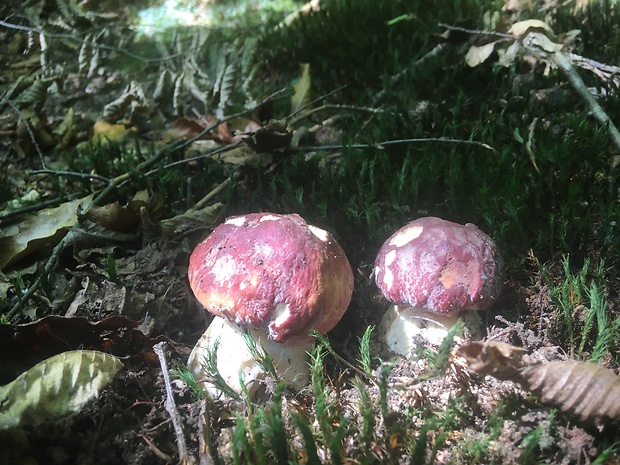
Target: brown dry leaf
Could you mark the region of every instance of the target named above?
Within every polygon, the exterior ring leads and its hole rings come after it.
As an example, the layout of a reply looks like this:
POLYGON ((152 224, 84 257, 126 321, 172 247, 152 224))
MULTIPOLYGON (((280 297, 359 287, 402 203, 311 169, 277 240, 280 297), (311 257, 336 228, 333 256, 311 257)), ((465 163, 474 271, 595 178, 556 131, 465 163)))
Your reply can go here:
POLYGON ((219 160, 233 165, 242 166, 265 167, 272 163, 273 159, 272 155, 266 152, 260 153, 256 153, 253 149, 248 146, 243 145, 230 150, 213 156, 213 160, 219 160))
POLYGON ((164 134, 164 140, 174 140, 182 138, 188 139, 192 139, 202 132, 205 128, 201 126, 197 121, 186 118, 179 118, 174 121, 172 125, 164 134))
POLYGON ((86 197, 67 202, 57 207, 42 210, 32 217, 20 224, 12 225, 2 231, 0 238, 0 269, 33 252, 42 246, 51 242, 65 234, 66 230, 77 222, 77 210, 82 202, 90 202, 93 196, 93 194, 86 197))
POLYGON ((86 215, 86 218, 101 226, 114 231, 128 232, 134 229, 140 223, 140 209, 150 204, 148 192, 144 190, 137 193, 132 200, 123 206, 116 202, 99 207, 92 207, 86 215))
MULTIPOLYGON (((215 117, 208 115, 204 115, 198 119, 178 118, 164 134, 164 139, 167 140, 171 139, 175 140, 180 138, 191 139, 198 137, 204 130, 214 125, 218 121, 215 117)), ((234 137, 227 122, 219 124, 205 134, 203 134, 199 139, 210 139, 221 145, 229 144, 234 142, 234 137)))
POLYGON ((494 341, 490 341, 485 343, 476 341, 458 346, 457 354, 465 358, 471 370, 479 374, 486 375, 490 375, 502 380, 512 379, 519 371, 523 365, 522 358, 523 350, 519 348, 506 344, 494 341))
POLYGON ((471 46, 467 53, 465 57, 466 62, 470 67, 474 67, 484 62, 489 58, 493 51, 496 43, 496 41, 480 46, 471 46))
POLYGON ((471 370, 479 374, 490 375, 502 380, 510 380, 520 384, 522 388, 533 393, 543 401, 558 407, 562 410, 577 415, 582 420, 592 422, 601 430, 606 423, 620 420, 620 377, 604 367, 579 361, 569 361, 549 362, 523 367, 522 349, 498 342, 490 341, 485 343, 473 342, 460 346, 457 350, 457 354, 465 358, 471 370))
POLYGON ((524 389, 531 391, 545 402, 558 406, 561 410, 569 412, 579 416, 581 420, 593 422, 601 431, 606 423, 620 420, 620 378, 610 370, 594 364, 576 361, 561 361, 545 363, 528 367, 522 370, 520 374, 520 383, 524 389))

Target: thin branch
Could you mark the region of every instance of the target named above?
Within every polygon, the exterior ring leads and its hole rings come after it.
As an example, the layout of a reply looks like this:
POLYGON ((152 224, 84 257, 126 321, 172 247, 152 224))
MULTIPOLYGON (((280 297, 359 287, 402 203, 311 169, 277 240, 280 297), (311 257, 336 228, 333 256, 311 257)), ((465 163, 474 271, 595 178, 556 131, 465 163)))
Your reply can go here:
POLYGON ((611 138, 617 149, 620 149, 620 132, 613 122, 589 90, 575 69, 570 59, 563 53, 559 50, 549 51, 541 45, 549 41, 546 35, 535 32, 529 32, 522 40, 523 47, 530 52, 543 59, 554 63, 563 73, 567 78, 574 89, 588 105, 592 114, 600 123, 608 128, 611 138))
POLYGON ((290 150, 301 152, 325 151, 351 149, 366 149, 373 148, 382 150, 385 146, 402 144, 435 142, 461 144, 478 146, 494 152, 498 152, 494 148, 485 143, 477 141, 464 140, 447 138, 416 138, 414 139, 409 139, 391 140, 370 144, 333 145, 317 146, 309 146, 291 147, 290 150))
POLYGON ((42 169, 40 170, 35 170, 31 171, 31 175, 42 174, 48 174, 60 176, 70 177, 74 177, 86 179, 96 180, 105 183, 109 183, 111 179, 97 174, 87 173, 74 172, 70 171, 61 171, 49 169, 42 169))
POLYGON ((153 345, 153 350, 158 357, 160 364, 166 392, 165 407, 171 419, 174 428, 176 441, 179 455, 179 464, 184 465, 195 464, 195 459, 189 455, 179 414, 175 404, 167 364, 167 360, 164 352, 166 344, 164 341, 153 345))
POLYGON ((320 112, 329 110, 352 111, 368 113, 375 114, 393 114, 392 112, 385 110, 377 108, 363 107, 351 105, 333 104, 326 104, 319 107, 311 109, 299 116, 289 121, 288 124, 289 126, 293 127, 301 121, 308 118, 314 114, 320 112))
POLYGON ((78 194, 73 194, 59 197, 40 202, 39 203, 16 209, 7 211, 0 212, 0 223, 5 220, 21 215, 38 211, 42 209, 59 205, 64 202, 70 201, 83 196, 86 194, 80 193, 78 194))
POLYGON ((21 112, 14 104, 12 101, 7 99, 7 103, 13 110, 17 114, 18 118, 22 123, 26 129, 29 135, 33 145, 40 159, 41 165, 44 170, 46 167, 43 154, 36 140, 35 136, 29 123, 24 117, 21 112))
POLYGON ((439 23, 438 26, 446 29, 471 34, 484 35, 506 39, 514 40, 518 39, 514 35, 495 31, 486 31, 482 30, 465 28, 457 26, 454 26, 443 23, 439 23))

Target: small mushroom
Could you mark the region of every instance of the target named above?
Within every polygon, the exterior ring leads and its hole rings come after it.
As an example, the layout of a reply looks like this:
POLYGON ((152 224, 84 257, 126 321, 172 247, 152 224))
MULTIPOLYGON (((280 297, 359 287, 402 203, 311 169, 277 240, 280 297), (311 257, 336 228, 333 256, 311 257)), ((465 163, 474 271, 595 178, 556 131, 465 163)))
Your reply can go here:
MULTIPOLYGON (((502 262, 494 241, 474 225, 470 223, 463 225, 432 217, 424 217, 411 222, 399 230, 382 245, 376 258, 374 272, 375 282, 385 298, 392 303, 379 325, 379 333, 392 351, 405 356, 411 355, 420 340, 439 345, 450 328, 456 323, 460 314, 465 316, 465 310, 482 310, 492 305, 500 293, 502 285, 502 262)), ((476 332, 470 313, 469 318, 470 332, 476 332)))
MULTIPOLYGON (((283 215, 267 213, 256 213, 228 218, 196 247, 191 256, 188 273, 189 283, 197 299, 215 318, 190 355, 188 365, 199 381, 208 377, 204 370, 204 356, 219 342, 217 350, 217 368, 224 379, 238 394, 243 391, 238 377, 241 369, 244 384, 252 397, 260 397, 259 390, 265 375, 247 348, 243 335, 244 330, 261 346, 273 360, 277 373, 299 389, 307 385, 309 376, 307 352, 311 349, 313 339, 309 334, 313 329, 322 334, 332 329, 342 317, 350 301, 353 288, 353 274, 349 263, 341 247, 328 232, 308 224, 297 214, 283 215)), ((221 394, 210 382, 202 384, 214 398, 221 394)))

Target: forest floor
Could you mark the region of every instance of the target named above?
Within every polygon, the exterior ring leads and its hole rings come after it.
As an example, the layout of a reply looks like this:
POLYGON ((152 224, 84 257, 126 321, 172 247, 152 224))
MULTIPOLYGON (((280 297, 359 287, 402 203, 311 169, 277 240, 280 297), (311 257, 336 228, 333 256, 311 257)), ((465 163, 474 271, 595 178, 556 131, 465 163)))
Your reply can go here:
MULTIPOLYGON (((254 8, 248 3, 196 7, 185 25, 143 33, 136 12, 107 1, 95 11, 84 4, 36 1, 19 11, 0 6, 3 49, 0 163, 0 384, 7 385, 38 363, 70 351, 92 350, 117 356, 124 368, 110 371, 110 380, 97 389, 68 363, 33 376, 18 389, 0 391, 0 464, 144 464, 397 463, 620 464, 620 383, 616 375, 620 366, 620 164, 619 101, 620 11, 611 2, 505 2, 433 2, 433 8, 390 2, 357 1, 291 2, 254 8), (264 382, 269 402, 202 396, 185 369, 189 354, 211 319, 195 299, 186 278, 191 250, 228 216, 264 211, 297 214, 334 235, 351 263, 356 284, 352 300, 342 320, 312 352, 312 384, 299 392, 273 378, 264 382), (481 342, 505 343, 529 366, 542 367, 540 389, 474 372, 457 339, 438 346, 423 341, 411 358, 396 357, 379 339, 377 328, 388 305, 373 282, 374 259, 381 244, 406 222, 432 215, 459 223, 473 223, 495 240, 504 262, 503 291, 491 309, 481 312, 481 342), (53 379, 93 393, 93 400, 78 408, 43 394, 53 379), (587 362, 573 374, 549 362, 587 362), (203 13, 211 18, 210 26, 189 24, 203 13), (598 396, 594 401, 579 394, 579 388, 598 396), (56 419, 51 404, 67 414, 56 419), (164 372, 172 379, 167 394, 164 372)), ((492 367, 513 364, 499 355, 492 367)))

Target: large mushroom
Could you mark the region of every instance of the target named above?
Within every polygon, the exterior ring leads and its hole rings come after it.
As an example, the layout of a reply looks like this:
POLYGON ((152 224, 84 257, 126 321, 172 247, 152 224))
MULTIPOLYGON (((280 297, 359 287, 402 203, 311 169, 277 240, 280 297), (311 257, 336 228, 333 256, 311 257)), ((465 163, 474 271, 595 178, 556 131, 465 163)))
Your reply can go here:
POLYGON ((230 217, 197 246, 191 255, 188 273, 189 283, 196 297, 206 310, 216 316, 190 355, 188 364, 194 374, 214 398, 221 394, 207 379, 204 363, 207 355, 217 347, 217 369, 229 386, 239 393, 246 389, 256 397, 265 374, 248 349, 243 334, 245 330, 258 345, 263 347, 274 363, 277 373, 298 388, 304 387, 309 382, 307 353, 311 348, 313 339, 309 334, 313 329, 322 334, 332 329, 342 317, 350 301, 353 288, 353 274, 349 263, 341 247, 328 232, 308 224, 297 214, 283 215, 267 213, 255 213, 242 216, 230 217), (240 371, 245 387, 240 384, 240 371))
MULTIPOLYGON (((411 222, 392 235, 381 247, 376 258, 374 272, 375 281, 385 298, 392 303, 379 325, 379 332, 388 346, 392 351, 405 356, 411 355, 420 340, 438 345, 461 315, 467 317, 466 311, 486 309, 494 303, 502 288, 502 262, 494 241, 473 224, 462 225, 434 217, 423 217, 411 222)), ((475 323, 469 329, 475 331, 475 323)))

